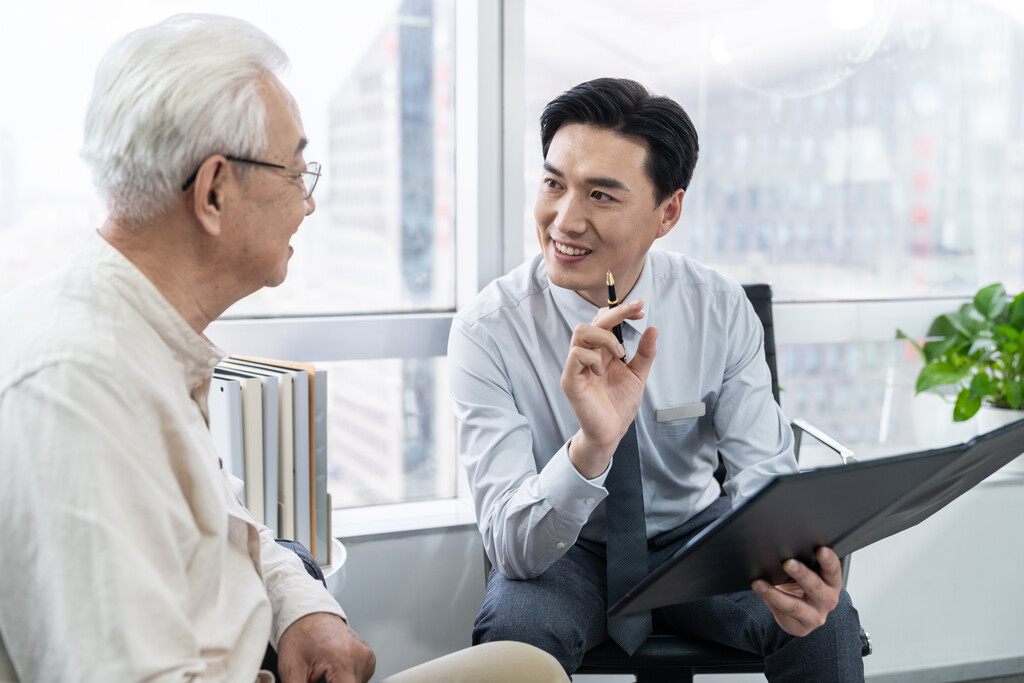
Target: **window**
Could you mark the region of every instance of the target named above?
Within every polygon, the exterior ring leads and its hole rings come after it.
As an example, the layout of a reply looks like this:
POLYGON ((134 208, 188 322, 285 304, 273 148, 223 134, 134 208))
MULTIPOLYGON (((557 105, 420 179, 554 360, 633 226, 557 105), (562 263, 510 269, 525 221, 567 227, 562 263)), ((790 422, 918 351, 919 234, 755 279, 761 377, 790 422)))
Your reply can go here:
POLYGON ((331 455, 328 474, 328 489, 335 507, 350 507, 374 503, 390 503, 455 497, 457 478, 452 408, 447 389, 445 358, 436 358, 384 359, 317 363, 328 370, 329 412, 328 451, 331 455))
POLYGON ((246 299, 210 328, 211 339, 233 352, 325 363, 334 397, 330 457, 338 505, 357 505, 451 495, 458 486, 443 359, 452 311, 488 282, 536 251, 531 209, 540 166, 537 119, 544 102, 580 81, 607 74, 632 77, 682 102, 697 124, 703 150, 680 224, 661 245, 687 253, 741 281, 770 281, 774 285, 783 400, 793 415, 806 415, 831 401, 831 411, 856 411, 857 419, 841 432, 880 446, 909 434, 899 402, 912 378, 913 356, 892 339, 896 325, 913 330, 948 305, 935 297, 961 297, 987 281, 1002 280, 1011 292, 1024 287, 1024 133, 1016 110, 1024 83, 1016 68, 1024 31, 1022 11, 1010 0, 930 0, 865 3, 850 0, 704 1, 648 0, 640 6, 607 0, 454 4, 453 0, 399 0, 340 4, 314 0, 302 8, 224 0, 170 7, 106 0, 84 6, 66 0, 39 6, 0 4, 0 59, 25 66, 0 72, 0 88, 19 97, 0 98, 0 293, 60 264, 105 215, 77 153, 93 71, 102 51, 119 35, 184 9, 241 15, 267 30, 293 58, 284 80, 300 104, 314 157, 324 164, 316 214, 302 224, 287 284, 246 299), (358 386, 373 385, 361 422, 342 416, 358 386), (839 391, 846 369, 869 386, 839 391), (374 439, 388 441, 381 462, 368 459, 374 439))
MULTIPOLYGON (((453 0, 396 0, 345 4, 316 0, 301 6, 220 0, 197 3, 136 3, 125 0, 104 0, 84 5, 67 0, 29 7, 23 3, 0 4, 0 60, 23 66, 0 71, 0 90, 20 96, 0 98, 0 294, 65 262, 88 232, 99 227, 107 214, 78 155, 85 112, 96 64, 115 38, 180 11, 223 13, 247 19, 268 32, 288 53, 292 66, 280 77, 299 103, 310 144, 305 156, 323 163, 323 177, 316 190, 317 209, 291 241, 295 249, 286 283, 276 289, 265 289, 239 302, 208 330, 211 339, 230 352, 317 362, 328 368, 331 394, 329 457, 335 506, 353 506, 456 495, 458 477, 443 355, 456 298, 459 267, 486 281, 498 275, 496 267, 479 264, 472 250, 456 258, 455 8, 453 0)), ((462 59, 475 62, 478 57, 469 50, 462 59)), ((465 96, 477 97, 472 82, 465 96)), ((473 174, 474 159, 462 166, 473 174)))
MULTIPOLYGON (((773 284, 783 403, 790 415, 811 418, 859 451, 905 450, 922 441, 913 429, 913 379, 919 364, 906 343, 893 341, 896 327, 923 332, 932 316, 983 285, 999 280, 1013 293, 1024 289, 1024 122, 1017 113, 1024 91, 1018 56, 1024 44, 1024 12, 1010 0, 923 0, 868 3, 857 0, 732 0, 725 2, 651 0, 640 7, 611 0, 571 0, 555 4, 522 0, 522 40, 506 36, 508 62, 522 61, 523 103, 507 104, 523 123, 521 172, 509 175, 505 191, 532 206, 541 167, 538 118, 546 102, 579 82, 602 76, 630 77, 680 102, 694 120, 701 142, 700 156, 678 226, 655 246, 685 253, 743 282, 766 281, 773 284)), ((523 252, 537 253, 531 212, 525 211, 523 252)))
MULTIPOLYGON (((633 78, 681 103, 694 120, 703 146, 679 225, 659 245, 688 254, 741 280, 770 280, 778 298, 790 301, 962 296, 991 281, 1001 280, 1012 292, 1024 288, 1024 168, 1018 151, 1024 144, 1024 124, 1015 111, 1024 93, 1024 80, 1014 73, 1024 38, 1019 8, 1008 2, 957 0, 869 3, 852 0, 735 0, 723 3, 651 1, 640 11, 625 2, 581 0, 554 4, 524 1, 524 198, 531 206, 541 163, 537 120, 544 104, 566 88, 594 77, 612 75, 633 78), (727 230, 750 212, 764 222, 795 224, 795 238, 782 249, 763 249, 739 224, 734 238, 705 236, 727 230), (766 166, 786 195, 782 203, 766 201, 753 189, 721 202, 708 192, 713 185, 753 188, 763 183, 766 166), (776 156, 764 166, 757 157, 763 148, 776 156), (872 239, 857 238, 866 227, 872 239)), ((525 253, 536 253, 533 226, 526 226, 525 253)))
MULTIPOLYGON (((310 146, 305 156, 322 162, 324 176, 316 191, 317 211, 305 221, 292 242, 295 252, 286 284, 251 295, 230 310, 228 316, 269 316, 454 309, 454 54, 452 0, 409 0, 339 6, 325 1, 305 4, 300 18, 293 7, 225 1, 204 3, 199 11, 232 14, 251 21, 268 32, 290 54, 291 66, 281 77, 299 102, 310 146)), ((110 0, 85 6, 67 1, 47 13, 16 6, 0 9, 2 24, 18 28, 7 32, 0 54, 10 64, 20 63, 24 54, 35 55, 26 69, 6 69, 0 78, 5 93, 32 93, 31 97, 6 97, 0 105, 0 278, 0 292, 66 259, 85 232, 99 226, 105 214, 79 155, 83 119, 95 67, 103 52, 116 37, 178 11, 110 0), (37 50, 40 36, 65 50, 37 50)))

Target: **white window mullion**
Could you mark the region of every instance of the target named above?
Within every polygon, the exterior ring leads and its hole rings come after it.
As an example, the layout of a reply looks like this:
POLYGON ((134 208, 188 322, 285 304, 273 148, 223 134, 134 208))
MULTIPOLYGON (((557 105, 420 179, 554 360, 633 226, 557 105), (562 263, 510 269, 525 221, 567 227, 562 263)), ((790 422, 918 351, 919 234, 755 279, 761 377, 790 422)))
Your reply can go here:
POLYGON ((524 257, 523 238, 524 157, 522 145, 526 128, 524 79, 525 69, 525 0, 504 0, 501 42, 502 60, 502 102, 503 134, 502 157, 504 173, 503 177, 502 236, 504 256, 503 272, 507 272, 521 263, 524 257))
POLYGON ((464 0, 456 3, 456 252, 457 268, 456 307, 462 307, 484 286, 504 271, 504 248, 501 227, 503 198, 502 137, 502 3, 464 0))

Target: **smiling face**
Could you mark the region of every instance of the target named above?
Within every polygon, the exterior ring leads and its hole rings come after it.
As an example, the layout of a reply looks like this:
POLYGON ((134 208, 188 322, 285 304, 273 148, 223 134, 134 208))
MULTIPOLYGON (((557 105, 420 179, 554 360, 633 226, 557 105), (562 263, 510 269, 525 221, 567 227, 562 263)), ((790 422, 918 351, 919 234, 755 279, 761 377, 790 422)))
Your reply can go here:
POLYGON ((644 170, 648 147, 641 139, 623 136, 609 130, 582 124, 567 124, 558 129, 549 146, 534 211, 538 237, 550 281, 557 286, 574 290, 581 296, 599 307, 607 304, 606 272, 610 270, 615 278, 619 299, 623 301, 640 276, 645 256, 655 239, 667 234, 678 221, 684 191, 680 189, 659 204, 655 203, 654 187, 644 170))
MULTIPOLYGON (((266 166, 247 165, 247 176, 242 182, 243 212, 241 221, 243 238, 238 252, 256 287, 280 285, 286 277, 288 261, 294 251, 289 242, 305 217, 316 209, 312 196, 304 199, 305 191, 301 174, 266 166)), ((267 152, 259 160, 292 168, 305 168, 306 164, 303 155, 306 140, 297 106, 291 96, 279 81, 271 75, 266 82, 263 95, 267 111, 267 152)))

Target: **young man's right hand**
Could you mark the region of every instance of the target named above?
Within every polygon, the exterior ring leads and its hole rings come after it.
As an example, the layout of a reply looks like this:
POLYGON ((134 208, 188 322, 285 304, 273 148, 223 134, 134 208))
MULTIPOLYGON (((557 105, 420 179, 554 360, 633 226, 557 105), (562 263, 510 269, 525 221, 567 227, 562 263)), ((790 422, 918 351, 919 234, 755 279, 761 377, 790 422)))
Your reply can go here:
POLYGON ((580 425, 579 431, 571 438, 568 456, 582 476, 589 479, 595 478, 607 469, 619 441, 637 414, 645 385, 656 351, 657 329, 650 327, 643 333, 635 356, 627 363, 621 362, 624 352, 611 330, 626 319, 639 319, 644 316, 642 300, 635 300, 614 308, 601 308, 591 324, 579 324, 574 331, 561 379, 561 388, 567 397, 580 425))

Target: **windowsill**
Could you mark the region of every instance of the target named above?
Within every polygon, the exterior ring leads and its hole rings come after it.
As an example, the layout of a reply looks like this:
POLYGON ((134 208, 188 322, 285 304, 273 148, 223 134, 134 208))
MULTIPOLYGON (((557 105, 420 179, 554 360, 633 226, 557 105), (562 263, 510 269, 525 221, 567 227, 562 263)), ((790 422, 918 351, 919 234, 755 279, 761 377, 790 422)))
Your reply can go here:
MULTIPOLYGON (((449 499, 334 509, 332 520, 334 536, 341 541, 365 541, 422 534, 426 533, 476 527, 475 511, 471 499, 449 499)), ((998 471, 978 484, 977 489, 992 486, 1021 486, 1024 482, 1024 473, 998 471)))
POLYGON ((475 513, 471 499, 448 499, 337 509, 333 511, 332 521, 334 536, 343 541, 365 541, 377 538, 414 535, 434 531, 476 527, 475 513))

